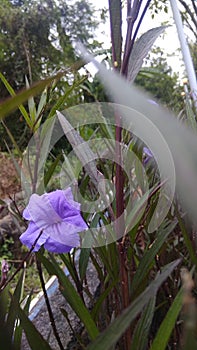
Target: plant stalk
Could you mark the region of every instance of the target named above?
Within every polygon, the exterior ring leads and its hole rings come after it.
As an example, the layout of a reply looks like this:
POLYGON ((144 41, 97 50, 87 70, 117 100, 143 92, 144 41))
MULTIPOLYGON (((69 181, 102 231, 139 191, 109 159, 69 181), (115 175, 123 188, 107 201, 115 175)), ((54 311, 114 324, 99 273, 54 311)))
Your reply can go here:
POLYGON ((59 334, 57 330, 53 314, 47 293, 43 276, 41 263, 36 256, 36 262, 39 276, 41 285, 43 292, 45 301, 47 308, 47 309, 49 316, 50 321, 53 331, 55 337, 58 343, 60 350, 64 350, 64 347, 59 336, 59 334))

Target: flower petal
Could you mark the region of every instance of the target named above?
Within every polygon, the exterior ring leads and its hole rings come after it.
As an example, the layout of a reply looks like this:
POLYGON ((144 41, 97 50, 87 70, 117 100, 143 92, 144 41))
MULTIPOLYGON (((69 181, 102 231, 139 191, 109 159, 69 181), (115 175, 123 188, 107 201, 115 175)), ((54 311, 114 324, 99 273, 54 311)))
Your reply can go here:
POLYGON ((54 240, 49 237, 46 241, 44 245, 44 248, 49 251, 55 253, 65 253, 70 252, 70 251, 73 247, 68 246, 60 243, 54 240))
POLYGON ((153 153, 151 152, 149 148, 145 147, 143 147, 143 150, 145 154, 149 157, 153 157, 153 153))
POLYGON ((56 222, 60 222, 61 220, 60 216, 56 213, 53 207, 50 203, 46 195, 46 194, 40 196, 36 194, 32 194, 28 205, 26 209, 23 213, 24 217, 36 223, 36 226, 40 229, 42 229, 49 225, 50 225, 56 222))
MULTIPOLYGON (((36 223, 30 222, 26 231, 19 237, 20 241, 30 249, 31 249, 36 240, 39 235, 41 231, 35 224, 36 223)), ((48 238, 47 232, 43 231, 38 241, 35 246, 34 250, 32 251, 38 251, 43 244, 45 243, 48 238)))
POLYGON ((87 228, 87 226, 81 215, 80 210, 80 204, 74 201, 72 193, 71 188, 69 188, 65 190, 57 190, 53 192, 46 194, 47 197, 57 214, 62 218, 64 222, 67 222, 83 230, 87 228))
POLYGON ((73 225, 69 223, 63 221, 49 226, 44 229, 44 230, 51 239, 56 241, 64 245, 67 245, 71 247, 75 247, 79 246, 80 240, 78 233, 78 232, 84 230, 81 228, 82 229, 77 229, 76 226, 73 225))
POLYGON ((41 230, 44 230, 34 249, 35 252, 43 245, 48 250, 52 252, 57 252, 61 253, 70 251, 74 247, 80 246, 80 238, 78 233, 88 228, 80 213, 80 204, 74 201, 71 189, 70 187, 66 190, 57 190, 50 193, 46 193, 41 196, 34 194, 30 197, 29 203, 23 213, 24 218, 30 221, 28 229, 20 236, 21 242, 31 248, 39 234, 41 230))

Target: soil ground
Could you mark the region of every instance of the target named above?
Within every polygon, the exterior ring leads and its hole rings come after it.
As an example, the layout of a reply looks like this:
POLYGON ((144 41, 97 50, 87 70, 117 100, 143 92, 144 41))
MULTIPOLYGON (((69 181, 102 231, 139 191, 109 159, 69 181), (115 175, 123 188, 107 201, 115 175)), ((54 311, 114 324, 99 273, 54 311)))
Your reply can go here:
POLYGON ((3 199, 20 191, 20 184, 19 177, 16 171, 13 161, 10 157, 10 156, 6 154, 1 152, 0 155, 0 199, 3 199))

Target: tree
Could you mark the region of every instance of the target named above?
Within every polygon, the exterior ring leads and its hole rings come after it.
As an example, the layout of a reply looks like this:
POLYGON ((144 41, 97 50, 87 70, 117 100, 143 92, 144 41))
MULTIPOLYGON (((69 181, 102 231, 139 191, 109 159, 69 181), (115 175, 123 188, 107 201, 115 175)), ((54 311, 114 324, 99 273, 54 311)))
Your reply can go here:
MULTIPOLYGON (((87 46, 98 46, 98 42, 94 41, 94 31, 98 23, 95 19, 92 6, 86 0, 76 1, 74 4, 69 1, 59 0, 58 3, 54 0, 45 0, 41 2, 37 0, 0 0, 0 71, 5 77, 15 91, 17 91, 25 86, 25 76, 30 83, 34 82, 59 70, 67 67, 74 63, 76 59, 72 43, 75 40, 79 40, 87 46)), ((24 134, 24 129, 25 125, 20 117, 19 112, 15 112, 12 118, 7 118, 6 123, 8 127, 14 134, 18 142, 24 134)), ((0 95, 2 100, 10 94, 0 80, 0 95)), ((58 84, 62 94, 70 87, 71 77, 69 77, 69 84, 65 81, 58 84)), ((0 140, 4 139, 8 142, 4 129, 0 125, 0 140)), ((1 140, 1 148, 4 148, 3 142, 1 140)))
POLYGON ((167 60, 160 48, 155 48, 157 49, 152 50, 152 54, 147 57, 146 64, 145 74, 139 73, 134 82, 148 91, 158 100, 163 104, 169 107, 176 112, 178 112, 182 109, 183 105, 183 101, 181 95, 181 91, 178 85, 178 78, 176 74, 172 72, 172 68, 168 65, 167 60))
MULTIPOLYGON (((183 21, 183 23, 187 26, 194 36, 196 41, 197 41, 197 4, 196 0, 186 0, 188 1, 182 0, 178 0, 181 5, 180 10, 181 8, 181 14, 183 21)), ((169 1, 165 0, 153 0, 151 5, 150 8, 156 13, 163 10, 166 12, 168 12, 169 1)))
MULTIPOLYGON (((75 58, 74 52, 71 44, 73 40, 79 40, 86 44, 92 42, 94 45, 93 38, 94 29, 97 24, 93 15, 93 10, 87 1, 78 1, 73 5, 68 1, 66 2, 62 0, 58 1, 58 5, 54 0, 46 0, 42 2, 35 0, 13 0, 15 1, 3 0, 0 4, 0 70, 6 77, 16 91, 23 86, 25 81, 23 77, 27 76, 30 82, 35 81, 46 75, 50 74, 54 69, 58 69, 69 65, 74 62, 75 58)), ((0 93, 3 98, 7 94, 2 84, 0 87, 0 93)))

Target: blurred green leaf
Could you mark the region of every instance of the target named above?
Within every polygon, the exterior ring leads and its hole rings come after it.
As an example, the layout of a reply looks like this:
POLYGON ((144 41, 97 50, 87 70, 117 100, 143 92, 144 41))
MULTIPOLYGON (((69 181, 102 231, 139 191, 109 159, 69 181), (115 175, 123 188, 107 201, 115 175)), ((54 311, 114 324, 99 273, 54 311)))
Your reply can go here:
MULTIPOLYGON (((36 95, 40 93, 50 84, 55 80, 59 80, 62 77, 67 73, 71 71, 76 71, 81 68, 84 64, 84 60, 78 60, 78 61, 74 63, 71 67, 64 71, 60 72, 53 76, 47 78, 43 80, 39 81, 34 84, 28 89, 23 90, 18 93, 11 98, 9 98, 3 101, 0 105, 0 120, 4 118, 7 115, 18 107, 22 107, 20 106, 31 97, 36 95)), ((27 118, 27 114, 28 115, 23 106, 21 112, 26 120, 26 121, 30 128, 32 127, 31 120, 27 118)), ((0 78, 3 79, 2 76, 0 78)))

